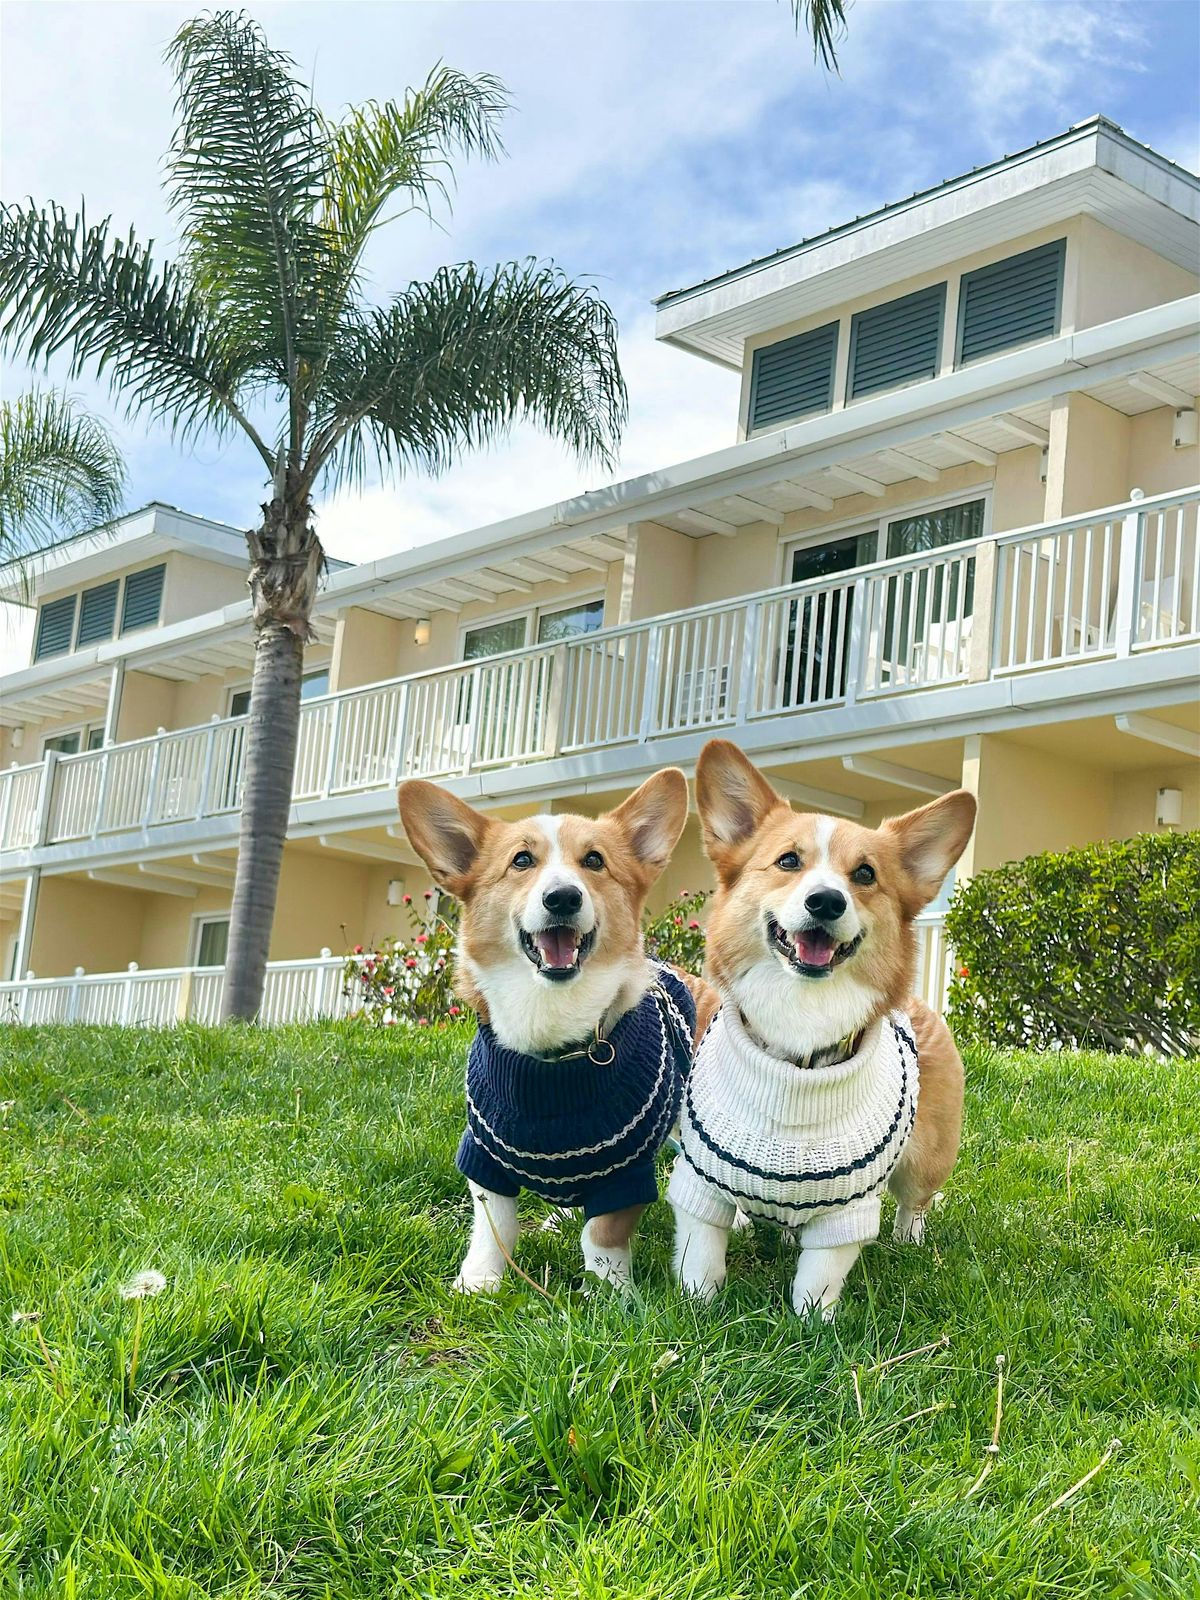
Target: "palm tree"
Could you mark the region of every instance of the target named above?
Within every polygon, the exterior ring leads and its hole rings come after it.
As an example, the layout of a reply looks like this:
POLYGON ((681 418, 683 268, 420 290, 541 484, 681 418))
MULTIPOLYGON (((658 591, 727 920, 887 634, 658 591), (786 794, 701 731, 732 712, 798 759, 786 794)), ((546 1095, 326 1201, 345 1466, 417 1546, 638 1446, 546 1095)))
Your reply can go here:
POLYGON ((56 540, 108 521, 120 510, 125 488, 125 466, 109 431, 99 419, 74 407, 68 396, 52 392, 32 392, 0 404, 0 561, 18 560, 56 540))
POLYGON ((814 57, 819 59, 826 69, 837 70, 836 43, 845 32, 845 14, 847 0, 791 0, 791 7, 797 32, 804 28, 813 40, 814 57))
POLYGON ((627 409, 612 315, 601 299, 551 265, 528 261, 482 270, 472 263, 447 267, 375 305, 363 293, 363 252, 383 223, 447 197, 452 156, 498 157, 498 123, 509 102, 498 80, 439 67, 404 100, 365 104, 332 121, 315 107, 290 58, 269 48, 260 28, 247 16, 220 11, 186 23, 168 48, 177 83, 177 129, 167 164, 167 192, 182 235, 177 260, 160 262, 150 246, 59 207, 10 206, 0 216, 0 337, 35 362, 66 350, 73 371, 101 371, 134 414, 162 419, 181 435, 241 432, 258 454, 268 486, 259 524, 247 534, 255 650, 239 847, 222 1009, 225 1018, 253 1018, 260 1004, 289 808, 298 732, 302 659, 324 557, 314 525, 313 492, 320 482, 359 481, 369 467, 442 470, 459 450, 489 442, 522 417, 537 422, 584 458, 612 461, 627 409))

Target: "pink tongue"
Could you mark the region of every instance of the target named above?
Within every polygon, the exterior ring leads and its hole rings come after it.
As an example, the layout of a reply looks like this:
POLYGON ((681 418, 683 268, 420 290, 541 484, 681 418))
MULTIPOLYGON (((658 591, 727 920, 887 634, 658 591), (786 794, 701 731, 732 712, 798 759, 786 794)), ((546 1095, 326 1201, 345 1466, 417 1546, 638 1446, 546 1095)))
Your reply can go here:
POLYGON ((564 927, 559 927, 542 931, 535 936, 537 944, 545 965, 556 968, 570 967, 573 963, 577 940, 574 930, 564 927))
POLYGON ((835 944, 829 935, 817 930, 796 934, 795 939, 795 947, 801 961, 808 965, 822 967, 831 963, 835 952, 835 944))

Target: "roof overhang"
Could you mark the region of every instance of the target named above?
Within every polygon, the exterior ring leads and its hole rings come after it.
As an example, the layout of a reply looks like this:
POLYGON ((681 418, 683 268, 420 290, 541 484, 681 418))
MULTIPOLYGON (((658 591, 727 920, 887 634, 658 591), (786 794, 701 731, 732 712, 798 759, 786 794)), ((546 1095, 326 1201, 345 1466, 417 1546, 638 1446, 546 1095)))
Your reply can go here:
POLYGON ((157 503, 152 504, 87 533, 67 540, 0 567, 0 599, 17 604, 32 604, 40 594, 88 582, 170 552, 188 553, 206 561, 244 568, 247 562, 246 536, 234 528, 157 503))
POLYGON ((1200 179, 1141 145, 1103 118, 1094 118, 1060 136, 787 249, 657 300, 656 337, 740 370, 746 339, 812 316, 829 307, 875 292, 964 256, 1084 213, 1193 272, 1200 257, 1200 179))

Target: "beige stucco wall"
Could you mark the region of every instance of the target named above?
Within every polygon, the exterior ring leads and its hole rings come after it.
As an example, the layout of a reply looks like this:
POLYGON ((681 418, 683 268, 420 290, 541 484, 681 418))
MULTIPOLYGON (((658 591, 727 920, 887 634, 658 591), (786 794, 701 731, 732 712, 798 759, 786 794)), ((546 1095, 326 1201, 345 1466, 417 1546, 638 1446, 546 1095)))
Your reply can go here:
POLYGON ((1065 849, 1109 836, 1112 810, 1113 772, 1067 759, 1060 754, 1033 748, 1002 734, 969 735, 964 745, 963 784, 980 802, 976 829, 959 866, 962 876, 1037 852, 1065 849))
POLYGON ((1142 413, 1129 419, 1129 440, 1127 472, 1131 487, 1141 488, 1147 496, 1191 487, 1200 482, 1200 446, 1174 448, 1174 408, 1163 406, 1142 413))
POLYGON ((181 553, 173 552, 167 556, 161 619, 163 625, 187 618, 196 617, 248 598, 246 569, 181 553))
POLYGON ((1161 304, 1196 293, 1200 277, 1086 215, 1075 220, 1078 249, 1078 273, 1074 322, 1079 329, 1115 319, 1156 304, 1161 304))
MULTIPOLYGON (((695 573, 700 550, 709 540, 697 540, 656 523, 646 522, 632 527, 625 567, 624 620, 633 621, 661 615, 699 603, 695 593, 695 573)), ((713 542, 733 547, 741 545, 741 539, 727 540, 714 536, 713 542)))
POLYGON ((1129 473, 1130 418, 1081 392, 1057 397, 1051 403, 1045 509, 1047 521, 1127 500, 1131 484, 1129 473))
POLYGON ((124 676, 117 727, 117 739, 122 742, 151 736, 161 727, 168 729, 185 725, 176 721, 175 704, 177 686, 175 682, 146 673, 127 670, 124 676))
POLYGON ((110 885, 63 877, 47 876, 42 879, 35 918, 31 952, 27 965, 39 976, 69 975, 79 966, 90 972, 122 971, 131 961, 141 961, 143 923, 149 900, 162 898, 110 885))
POLYGON ((1156 800, 1158 788, 1180 789, 1182 796, 1182 830, 1200 829, 1200 763, 1181 760, 1164 748, 1161 764, 1116 774, 1113 781, 1110 829, 1112 838, 1125 838, 1140 832, 1167 830, 1156 825, 1156 800))

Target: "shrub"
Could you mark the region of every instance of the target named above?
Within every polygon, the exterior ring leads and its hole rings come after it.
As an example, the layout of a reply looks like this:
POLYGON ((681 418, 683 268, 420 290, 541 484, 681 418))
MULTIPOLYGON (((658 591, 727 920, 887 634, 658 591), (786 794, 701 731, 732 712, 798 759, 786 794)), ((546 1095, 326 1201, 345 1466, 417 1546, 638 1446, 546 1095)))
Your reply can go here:
POLYGON ((698 918, 709 897, 707 890, 689 894, 685 891, 674 899, 656 916, 647 916, 642 923, 646 950, 653 959, 679 967, 698 976, 704 961, 706 933, 698 918))
POLYGON ((463 1013, 453 994, 451 960, 458 922, 458 902, 427 889, 419 902, 407 894, 403 897, 412 931, 409 939, 384 940, 371 950, 358 945, 347 958, 344 972, 343 993, 355 1003, 354 1015, 383 1026, 404 1023, 419 1026, 434 1026, 452 1022, 463 1013))
POLYGON ((981 873, 957 889, 947 915, 947 934, 955 952, 948 1016, 959 1042, 1034 1049, 1081 1048, 1185 1054, 1200 1044, 1200 834, 1145 834, 1127 841, 1101 843, 1061 853, 1040 854, 981 873))
MULTIPOLYGON (((451 898, 427 889, 419 901, 404 895, 412 929, 410 939, 383 940, 371 950, 357 945, 346 959, 342 992, 354 1002, 353 1016, 380 1025, 435 1026, 455 1021, 463 1011, 453 992, 452 955, 458 924, 458 903, 451 898)), ((709 896, 704 891, 677 897, 656 917, 644 919, 646 950, 652 957, 698 974, 704 957, 704 933, 697 916, 709 896)))

